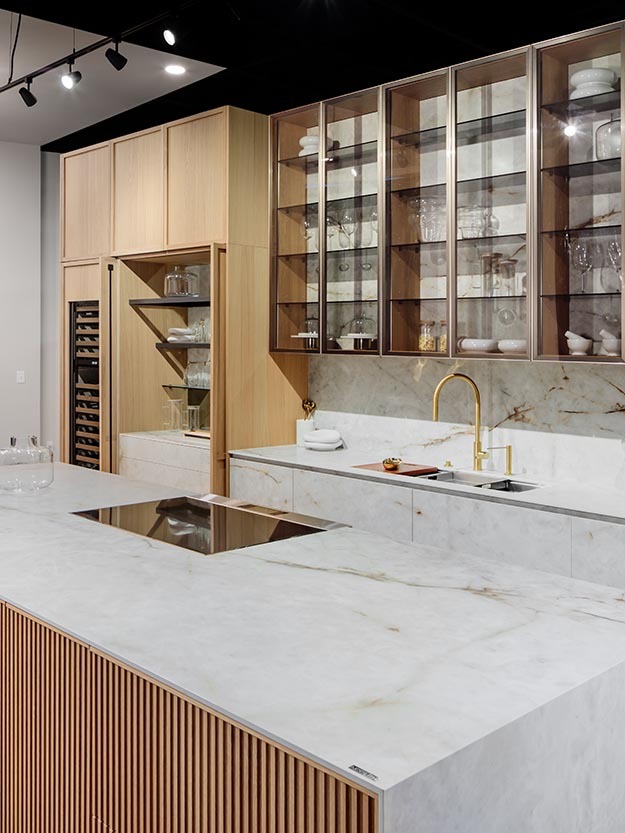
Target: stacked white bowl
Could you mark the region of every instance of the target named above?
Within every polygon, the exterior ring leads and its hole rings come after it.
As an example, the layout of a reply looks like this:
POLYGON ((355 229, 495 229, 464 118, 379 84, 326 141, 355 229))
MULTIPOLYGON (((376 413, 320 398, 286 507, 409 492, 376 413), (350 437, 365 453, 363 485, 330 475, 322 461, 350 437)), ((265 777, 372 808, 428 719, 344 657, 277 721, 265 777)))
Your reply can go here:
POLYGON ((338 449, 343 445, 343 441, 338 431, 330 429, 319 429, 310 432, 304 435, 304 447, 317 451, 332 451, 338 449))
POLYGON ((607 93, 614 92, 617 79, 616 73, 610 69, 600 68, 589 68, 574 73, 571 78, 571 84, 574 89, 571 95, 571 99, 575 99, 607 93))

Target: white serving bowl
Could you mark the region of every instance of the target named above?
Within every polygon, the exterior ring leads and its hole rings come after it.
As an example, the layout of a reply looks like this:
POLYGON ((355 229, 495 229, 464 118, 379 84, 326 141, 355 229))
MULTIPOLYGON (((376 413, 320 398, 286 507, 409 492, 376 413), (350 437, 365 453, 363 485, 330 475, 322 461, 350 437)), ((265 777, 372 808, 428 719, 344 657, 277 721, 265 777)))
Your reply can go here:
POLYGON ((621 356, 621 339, 615 338, 603 338, 603 347, 607 354, 613 356, 621 356))
POLYGON ((593 343, 591 339, 587 339, 582 337, 576 338, 567 338, 567 344, 571 355, 588 355, 593 343))
POLYGON ((307 147, 314 147, 319 145, 320 139, 319 135, 304 135, 299 141, 300 146, 304 148, 307 147))
POLYGON ((585 97, 605 94, 607 93, 614 92, 614 88, 611 85, 594 83, 595 84, 584 84, 574 90, 571 95, 571 101, 585 97))
POLYGON ((498 344, 497 340, 493 339, 461 338, 458 344, 460 350, 464 352, 496 352, 498 344))
POLYGON ((527 339, 503 339, 498 342, 498 347, 500 351, 504 353, 523 354, 527 353, 527 339))
POLYGON ((572 87, 578 87, 587 84, 601 84, 613 87, 617 79, 616 73, 610 69, 602 68, 591 68, 578 71, 572 75, 571 80, 572 87))

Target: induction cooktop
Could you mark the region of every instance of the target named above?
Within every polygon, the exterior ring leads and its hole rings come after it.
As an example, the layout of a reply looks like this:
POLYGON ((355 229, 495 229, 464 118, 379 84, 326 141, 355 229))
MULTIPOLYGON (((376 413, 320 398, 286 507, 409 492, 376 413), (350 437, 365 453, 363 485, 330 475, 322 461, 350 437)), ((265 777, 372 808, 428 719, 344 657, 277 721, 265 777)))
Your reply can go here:
POLYGON ((161 541, 206 555, 210 555, 260 544, 313 534, 343 526, 336 523, 259 506, 242 501, 212 495, 205 498, 181 497, 82 511, 73 514, 156 540, 161 541))

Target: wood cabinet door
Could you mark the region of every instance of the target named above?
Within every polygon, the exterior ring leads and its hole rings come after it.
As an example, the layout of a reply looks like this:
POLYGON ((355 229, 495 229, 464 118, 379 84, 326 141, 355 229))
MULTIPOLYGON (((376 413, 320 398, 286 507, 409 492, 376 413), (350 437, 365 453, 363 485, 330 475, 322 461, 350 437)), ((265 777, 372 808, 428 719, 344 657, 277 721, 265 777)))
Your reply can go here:
POLYGON ((170 249, 203 245, 213 242, 224 242, 226 237, 226 184, 227 180, 226 125, 226 115, 223 110, 211 114, 173 124, 167 127, 167 220, 166 247, 170 249))
POLYGON ((164 246, 164 131, 160 128, 130 137, 122 138, 112 143, 113 189, 113 250, 115 254, 126 254, 150 252, 162 250, 164 246))
POLYGON ((67 260, 78 260, 96 258, 110 253, 110 148, 108 144, 62 157, 62 259, 67 260))

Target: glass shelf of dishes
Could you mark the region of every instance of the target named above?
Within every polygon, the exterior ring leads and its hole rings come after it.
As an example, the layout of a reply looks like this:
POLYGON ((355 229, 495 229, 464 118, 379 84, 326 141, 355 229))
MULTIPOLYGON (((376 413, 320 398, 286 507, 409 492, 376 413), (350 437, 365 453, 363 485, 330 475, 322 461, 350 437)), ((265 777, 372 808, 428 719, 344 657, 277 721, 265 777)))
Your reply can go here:
POLYGON ((273 118, 273 258, 272 351, 369 353, 521 359, 621 361, 622 241, 621 204, 621 42, 624 27, 619 23, 369 90, 280 115, 273 118))

